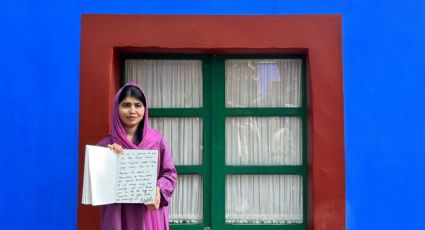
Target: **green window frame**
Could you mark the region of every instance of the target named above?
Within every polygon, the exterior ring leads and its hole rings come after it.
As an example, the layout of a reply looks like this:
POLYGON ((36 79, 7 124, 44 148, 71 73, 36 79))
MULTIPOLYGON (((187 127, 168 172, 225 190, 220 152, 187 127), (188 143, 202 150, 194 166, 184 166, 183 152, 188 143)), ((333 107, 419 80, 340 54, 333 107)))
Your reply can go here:
POLYGON ((198 108, 149 108, 149 117, 200 117, 203 121, 203 160, 201 165, 185 166, 175 166, 179 175, 190 174, 197 174, 203 177, 203 223, 170 224, 171 230, 198 230, 207 228, 228 230, 251 229, 273 230, 277 229, 288 230, 307 230, 307 134, 306 63, 304 55, 157 55, 153 54, 145 55, 132 54, 122 56, 122 85, 125 81, 125 60, 130 59, 181 60, 198 60, 202 61, 203 100, 202 107, 198 108), (303 223, 289 224, 225 224, 225 185, 227 175, 242 175, 246 174, 265 175, 269 174, 290 175, 302 175, 303 209, 303 223), (249 117, 280 117, 284 116, 301 118, 302 132, 302 165, 263 166, 228 166, 225 162, 225 118, 230 117, 249 117), (229 59, 239 59, 243 60, 256 59, 300 59, 302 63, 301 86, 301 106, 294 108, 263 108, 225 108, 225 61, 229 59))

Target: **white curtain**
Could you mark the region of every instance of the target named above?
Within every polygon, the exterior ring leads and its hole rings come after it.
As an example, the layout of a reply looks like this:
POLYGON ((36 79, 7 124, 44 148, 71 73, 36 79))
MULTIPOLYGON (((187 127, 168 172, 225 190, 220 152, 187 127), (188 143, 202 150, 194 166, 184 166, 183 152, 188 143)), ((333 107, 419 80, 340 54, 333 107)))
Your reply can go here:
POLYGON ((125 73, 127 81, 136 81, 142 89, 148 101, 148 106, 151 108, 181 108, 202 107, 202 62, 198 60, 156 60, 130 59, 125 61, 125 73))
POLYGON ((225 72, 226 76, 226 107, 301 107, 301 85, 302 63, 302 59, 263 59, 261 60, 226 60, 225 64, 226 68, 225 72))
MULTIPOLYGON (((226 223, 254 224, 259 223, 275 224, 292 223, 301 223, 303 219, 303 197, 302 176, 298 175, 232 175, 226 177, 226 223)), ((302 165, 302 123, 300 117, 228 117, 225 122, 226 128, 226 164, 235 166, 302 165)), ((288 107, 301 107, 301 87, 302 61, 298 59, 271 59, 269 60, 227 60, 225 64, 226 84, 226 107, 243 108, 288 107)))
POLYGON ((255 224, 278 224, 301 223, 303 220, 303 200, 302 177, 297 175, 233 175, 226 178, 226 223, 255 224))
MULTIPOLYGON (((173 155, 173 159, 176 165, 198 165, 202 164, 202 120, 199 118, 174 118, 164 117, 156 118, 152 117, 150 120, 150 125, 151 127, 161 131, 168 142, 171 151, 173 155)), ((201 223, 203 219, 203 183, 201 175, 184 175, 178 175, 177 187, 170 204, 170 223, 201 223)))
MULTIPOLYGON (((294 223, 301 223, 303 219, 303 200, 302 177, 297 175, 235 175, 226 177, 226 223, 266 223, 271 224, 294 223)), ((251 166, 266 165, 302 165, 301 136, 301 119, 297 117, 237 117, 226 119, 226 165, 247 165, 251 166)))
POLYGON ((301 119, 297 117, 232 117, 226 119, 226 165, 302 165, 301 124, 301 119))
POLYGON ((182 117, 178 118, 164 117, 153 117, 149 118, 150 126, 155 129, 160 130, 166 139, 172 152, 175 165, 202 165, 202 160, 203 142, 202 138, 203 128, 202 119, 197 117, 194 118, 190 117, 186 118, 182 117))
POLYGON ((202 223, 203 219, 203 190, 202 183, 203 185, 202 177, 199 175, 184 174, 178 176, 178 185, 173 195, 172 201, 169 208, 170 212, 170 223, 202 223))
MULTIPOLYGON (((149 108, 195 108, 202 107, 202 62, 198 60, 126 60, 125 65, 125 70, 126 81, 135 81, 140 85, 146 96, 149 108)), ((173 156, 173 159, 176 165, 202 165, 203 139, 203 122, 201 118, 197 117, 152 117, 149 119, 150 127, 160 130, 167 140, 173 156)), ((178 185, 173 195, 170 205, 170 223, 199 223, 203 221, 203 181, 201 175, 178 175, 178 185)))

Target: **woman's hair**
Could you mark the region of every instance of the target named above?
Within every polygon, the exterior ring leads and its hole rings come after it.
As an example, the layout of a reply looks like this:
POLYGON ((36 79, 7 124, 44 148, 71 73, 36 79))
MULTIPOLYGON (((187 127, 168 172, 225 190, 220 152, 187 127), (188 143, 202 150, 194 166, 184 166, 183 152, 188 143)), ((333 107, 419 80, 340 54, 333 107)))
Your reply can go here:
MULTIPOLYGON (((125 98, 129 97, 133 97, 142 102, 143 106, 146 108, 146 99, 143 93, 138 87, 130 85, 124 87, 121 92, 118 98, 118 104, 120 104, 125 98)), ((145 115, 142 120, 140 122, 137 129, 137 138, 139 142, 142 140, 143 136, 143 131, 144 127, 145 115)), ((145 111, 146 114, 146 109, 145 111)))
POLYGON ((119 104, 127 97, 133 97, 142 102, 145 108, 146 106, 146 99, 143 93, 138 87, 130 85, 124 87, 121 92, 118 99, 118 104, 119 104))

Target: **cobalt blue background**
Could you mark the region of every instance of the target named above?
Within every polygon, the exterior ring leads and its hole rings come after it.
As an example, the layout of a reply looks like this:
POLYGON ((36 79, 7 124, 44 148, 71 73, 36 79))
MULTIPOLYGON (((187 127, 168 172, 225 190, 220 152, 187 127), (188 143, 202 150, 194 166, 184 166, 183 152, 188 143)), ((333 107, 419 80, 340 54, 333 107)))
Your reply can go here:
POLYGON ((0 0, 0 120, 1 124, 0 139, 0 229, 76 229, 78 150, 79 78, 80 34, 81 13, 134 14, 341 14, 343 19, 343 50, 346 154, 347 230, 384 229, 423 229, 425 224, 424 187, 425 169, 425 88, 425 1, 421 0, 351 0, 330 0, 324 1, 288 0, 237 1, 227 0, 166 0, 93 0, 89 1, 17 0, 12 1, 0 0))

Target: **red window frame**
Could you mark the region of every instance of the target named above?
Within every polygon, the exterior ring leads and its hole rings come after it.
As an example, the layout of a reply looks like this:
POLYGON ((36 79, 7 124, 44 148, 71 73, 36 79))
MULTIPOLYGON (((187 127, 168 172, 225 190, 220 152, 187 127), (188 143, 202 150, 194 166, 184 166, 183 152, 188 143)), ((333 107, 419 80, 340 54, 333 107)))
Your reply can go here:
POLYGON ((182 54, 304 54, 307 58, 307 103, 308 113, 307 117, 308 199, 308 229, 322 230, 337 229, 345 229, 345 166, 343 100, 342 57, 342 19, 340 15, 264 16, 206 16, 130 15, 88 15, 82 15, 80 83, 79 170, 78 197, 78 229, 99 229, 100 209, 81 205, 84 144, 95 143, 109 132, 110 128, 112 99, 119 86, 121 74, 120 55, 129 53, 182 54))

